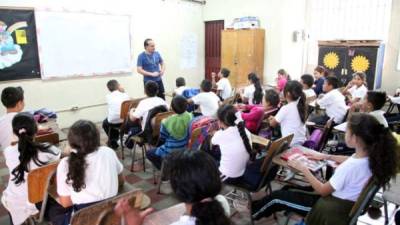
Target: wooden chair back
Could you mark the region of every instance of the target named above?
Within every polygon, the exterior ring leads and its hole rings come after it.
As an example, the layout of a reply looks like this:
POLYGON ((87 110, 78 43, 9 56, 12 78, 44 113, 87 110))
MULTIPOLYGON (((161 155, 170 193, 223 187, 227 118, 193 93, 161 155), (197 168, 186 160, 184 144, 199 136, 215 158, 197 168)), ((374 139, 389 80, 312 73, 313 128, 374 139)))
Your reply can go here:
POLYGON ((328 140, 329 136, 332 132, 334 124, 333 117, 331 120, 330 118, 324 126, 322 135, 321 139, 317 148, 317 151, 321 152, 325 147, 328 140))
POLYGON ((268 149, 267 154, 260 168, 260 172, 263 173, 264 173, 271 168, 273 163, 272 161, 275 156, 281 153, 281 152, 286 149, 282 149, 283 147, 283 145, 285 145, 289 146, 293 138, 294 134, 292 134, 274 141, 272 141, 268 149))
POLYGON ((52 176, 55 174, 59 161, 57 161, 33 170, 29 172, 27 177, 28 189, 28 201, 33 204, 37 203, 42 202, 47 194, 48 189, 52 176))
POLYGON ((158 137, 160 133, 160 129, 162 120, 167 118, 175 113, 171 111, 166 112, 160 113, 159 113, 153 118, 151 124, 152 122, 152 127, 153 137, 158 137))
POLYGON ((364 187, 357 200, 353 206, 349 214, 349 225, 353 225, 357 224, 358 217, 364 213, 368 208, 376 193, 379 191, 380 187, 374 181, 372 177, 364 187))
POLYGON ((59 136, 59 134, 55 132, 51 133, 36 136, 35 139, 36 142, 45 143, 49 143, 53 145, 58 145, 60 141, 59 136))

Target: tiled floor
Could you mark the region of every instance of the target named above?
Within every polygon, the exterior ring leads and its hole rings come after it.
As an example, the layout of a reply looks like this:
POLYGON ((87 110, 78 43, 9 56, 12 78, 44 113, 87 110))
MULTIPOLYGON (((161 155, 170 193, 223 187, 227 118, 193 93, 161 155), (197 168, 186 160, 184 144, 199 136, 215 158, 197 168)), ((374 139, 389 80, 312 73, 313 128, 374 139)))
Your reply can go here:
MULTIPOLYGON (((146 194, 151 198, 151 206, 157 210, 163 209, 178 203, 178 201, 170 194, 157 194, 157 188, 153 181, 152 167, 149 162, 146 162, 146 172, 143 172, 141 162, 135 166, 135 172, 130 172, 131 158, 130 153, 127 149, 125 152, 125 159, 123 162, 125 168, 123 172, 128 183, 134 187, 143 189, 146 194)), ((5 165, 4 158, 1 153, 0 160, 0 192, 2 192, 6 186, 8 181, 8 170, 5 165)), ((9 221, 7 212, 1 204, 0 209, 0 225, 9 225, 9 221)), ((244 218, 243 215, 235 215, 234 218, 235 224, 248 224, 248 218, 244 218)), ((278 224, 273 218, 267 218, 256 222, 255 224, 260 224, 267 225, 278 224)), ((164 184, 160 187, 163 193, 172 193, 168 184, 164 184)), ((376 221, 367 218, 363 224, 381 224, 382 220, 376 221)), ((280 224, 284 224, 285 220, 284 216, 282 214, 278 214, 279 225, 280 224)), ((289 224, 295 224, 299 218, 294 217, 289 224)), ((253 198, 257 198, 264 195, 264 193, 256 193, 253 198)), ((102 131, 102 142, 105 143, 105 135, 102 131)), ((137 150, 137 155, 139 155, 139 150, 137 150)), ((61 147, 65 145, 65 142, 61 147)))

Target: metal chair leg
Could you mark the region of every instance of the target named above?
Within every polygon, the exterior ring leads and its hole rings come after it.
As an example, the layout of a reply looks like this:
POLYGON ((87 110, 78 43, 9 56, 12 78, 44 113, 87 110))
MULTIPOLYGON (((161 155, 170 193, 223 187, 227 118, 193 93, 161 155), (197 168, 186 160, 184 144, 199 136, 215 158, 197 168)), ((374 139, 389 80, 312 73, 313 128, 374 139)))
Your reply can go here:
POLYGON ((119 136, 120 140, 121 148, 121 159, 124 160, 124 156, 125 158, 124 153, 124 146, 123 137, 123 133, 124 132, 120 131, 120 136, 119 134, 120 138, 119 136))
POLYGON ((157 194, 161 194, 161 186, 163 174, 164 168, 164 163, 162 163, 161 166, 160 172, 157 185, 157 194))
POLYGON ((146 158, 145 154, 147 150, 146 149, 145 143, 142 147, 142 159, 143 167, 143 171, 146 172, 146 165, 145 160, 146 162, 146 158))
POLYGON ((383 224, 387 225, 389 224, 388 211, 387 201, 385 200, 383 200, 384 210, 385 223, 383 224))
POLYGON ((136 143, 134 143, 132 150, 132 156, 131 169, 130 167, 131 172, 134 172, 134 166, 136 154, 136 143))

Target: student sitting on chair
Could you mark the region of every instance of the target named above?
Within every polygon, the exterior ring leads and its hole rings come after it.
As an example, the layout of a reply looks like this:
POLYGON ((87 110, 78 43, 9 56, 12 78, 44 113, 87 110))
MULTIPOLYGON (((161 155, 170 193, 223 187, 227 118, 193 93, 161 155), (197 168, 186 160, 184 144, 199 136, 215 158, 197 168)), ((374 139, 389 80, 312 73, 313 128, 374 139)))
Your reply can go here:
POLYGON ((199 105, 200 110, 202 115, 205 116, 210 116, 215 117, 219 106, 220 100, 220 99, 215 93, 211 91, 212 87, 212 83, 211 82, 207 80, 203 80, 200 86, 201 90, 201 92, 190 99, 188 101, 189 103, 193 103, 194 104, 199 105))
POLYGON ((351 156, 329 155, 314 151, 306 153, 307 157, 317 160, 332 160, 339 164, 331 178, 325 183, 317 179, 304 163, 302 160, 292 160, 288 162, 289 166, 295 169, 303 174, 314 190, 314 192, 309 193, 285 188, 252 203, 252 212, 253 218, 257 220, 263 217, 270 217, 274 212, 286 210, 297 213, 304 216, 308 213, 304 224, 314 224, 337 225, 348 224, 349 220, 348 216, 354 204, 359 197, 362 190, 371 178, 381 187, 385 187, 389 182, 391 178, 395 177, 398 169, 397 154, 397 143, 389 130, 383 126, 371 115, 358 113, 351 116, 349 120, 345 136, 347 146, 355 148, 356 152, 351 156))
POLYGON ((12 128, 13 132, 18 138, 18 142, 13 145, 9 145, 4 151, 5 162, 9 171, 9 179, 8 184, 2 195, 1 201, 4 207, 8 210, 12 224, 17 225, 21 224, 32 215, 34 215, 38 213, 36 206, 28 201, 28 185, 27 181, 28 173, 33 170, 59 159, 61 155, 61 150, 47 143, 45 144, 35 142, 34 139, 38 129, 35 121, 32 115, 28 113, 19 113, 12 119, 12 128))
POLYGON ((179 77, 177 78, 176 79, 176 88, 173 93, 174 97, 176 95, 183 95, 183 92, 187 89, 189 88, 187 86, 186 88, 186 83, 184 78, 183 77, 179 77))
POLYGON ((175 150, 182 150, 187 145, 189 138, 189 129, 188 129, 190 122, 192 119, 192 115, 186 111, 187 105, 187 101, 182 95, 177 95, 172 99, 171 106, 172 110, 177 114, 171 116, 167 118, 161 122, 159 141, 162 145, 152 150, 147 151, 146 155, 148 159, 152 162, 155 167, 159 169, 161 168, 162 159, 175 150))
POLYGON ((305 93, 306 97, 306 98, 315 97, 316 97, 316 93, 315 92, 313 88, 312 90, 313 82, 314 84, 314 79, 312 75, 308 74, 305 74, 301 76, 301 83, 303 86, 303 92, 305 93))
POLYGON ((322 92, 323 94, 323 87, 325 79, 328 75, 328 71, 322 66, 318 66, 314 69, 314 73, 313 74, 315 79, 314 84, 314 88, 313 86, 314 91, 318 97, 322 92))
POLYGON ((241 97, 244 104, 255 105, 260 104, 262 98, 263 92, 263 91, 259 77, 254 73, 249 73, 248 76, 249 85, 245 87, 243 93, 241 97), (254 100, 255 98, 255 102, 254 100))
POLYGON ((103 200, 117 195, 119 186, 122 186, 124 180, 122 175, 123 167, 114 150, 105 146, 100 146, 100 136, 98 130, 93 122, 85 120, 79 120, 72 125, 68 133, 68 143, 71 148, 71 152, 69 156, 62 159, 57 168, 57 192, 59 196, 58 202, 64 207, 70 209, 58 224, 66 225, 70 223, 71 216, 73 212, 89 206, 103 200))
POLYGON ((13 134, 12 123, 14 117, 17 113, 22 111, 24 107, 24 93, 22 87, 7 87, 2 91, 1 98, 2 103, 6 108, 6 114, 0 117, 0 150, 5 148, 9 146, 15 137, 13 134))
POLYGON ((113 127, 120 127, 123 121, 120 117, 121 105, 124 101, 131 99, 125 92, 121 85, 115 80, 111 80, 107 82, 107 87, 110 92, 106 97, 108 108, 108 113, 107 117, 103 122, 102 126, 106 134, 109 135, 107 145, 113 149, 117 149, 118 145, 117 141, 119 136, 119 133, 117 129, 113 129, 113 127))
POLYGON ((351 104, 353 104, 362 101, 365 97, 368 91, 367 87, 365 85, 366 81, 366 77, 365 73, 361 72, 357 72, 353 74, 353 79, 348 84, 342 92, 342 93, 348 97, 351 104))
POLYGON ((229 80, 228 79, 230 72, 227 68, 223 68, 219 71, 218 76, 219 80, 217 83, 215 80, 215 73, 212 73, 212 80, 213 86, 216 86, 217 88, 217 95, 221 97, 222 100, 224 100, 232 96, 232 88, 229 80))
MULTIPOLYGON (((373 91, 368 91, 365 99, 359 110, 362 112, 364 112, 368 113, 376 118, 383 126, 387 128, 388 127, 388 123, 384 115, 386 113, 382 110, 381 110, 384 105, 386 101, 386 94, 385 92, 373 91)), ((359 105, 356 104, 351 107, 351 111, 356 111, 359 105)))
POLYGON ((277 81, 277 89, 279 93, 283 93, 282 92, 284 89, 287 82, 291 80, 290 77, 290 75, 283 69, 279 69, 281 70, 278 70, 276 81, 277 81))

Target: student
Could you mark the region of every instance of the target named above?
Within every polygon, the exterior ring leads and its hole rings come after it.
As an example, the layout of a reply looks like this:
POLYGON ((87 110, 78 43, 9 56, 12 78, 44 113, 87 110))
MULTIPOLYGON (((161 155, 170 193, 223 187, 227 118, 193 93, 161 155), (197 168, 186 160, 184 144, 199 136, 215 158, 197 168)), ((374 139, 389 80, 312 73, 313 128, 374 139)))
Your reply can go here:
POLYGON ((57 169, 57 192, 59 196, 58 202, 65 208, 72 207, 65 215, 62 222, 64 225, 69 224, 72 212, 79 210, 103 200, 117 195, 119 186, 123 185, 123 166, 119 160, 114 150, 104 146, 100 146, 100 136, 95 124, 93 122, 85 120, 79 120, 72 125, 68 133, 68 143, 71 148, 71 152, 70 156, 63 158, 60 162, 57 169))
MULTIPOLYGON (((388 123, 384 115, 385 111, 381 110, 384 105, 386 101, 386 94, 385 92, 373 91, 368 91, 366 95, 365 102, 364 100, 360 110, 364 112, 368 113, 376 118, 383 126, 387 128, 388 127, 388 123)), ((357 107, 357 105, 353 105, 351 109, 353 112, 357 107)))
POLYGON ((314 85, 315 85, 313 89, 318 97, 322 92, 323 94, 323 87, 325 79, 326 76, 327 78, 328 71, 322 66, 317 66, 314 70, 314 79, 315 77, 314 85))
POLYGON ((325 94, 317 99, 316 104, 320 106, 321 108, 325 108, 326 115, 321 116, 317 116, 309 120, 317 124, 324 125, 331 117, 333 120, 336 124, 342 123, 345 116, 348 108, 345 103, 345 98, 342 94, 338 89, 339 85, 339 81, 337 77, 333 76, 327 76, 324 82, 323 90, 325 94))
POLYGON ((313 76, 309 74, 305 74, 301 76, 301 83, 303 86, 303 92, 305 93, 306 97, 306 98, 315 97, 316 97, 316 93, 315 92, 312 88, 314 81, 313 76))
POLYGON ((145 127, 146 119, 147 121, 148 112, 152 109, 158 106, 164 105, 165 107, 169 107, 168 106, 164 99, 161 98, 157 96, 158 90, 158 85, 156 82, 152 81, 147 81, 145 85, 145 93, 148 98, 141 100, 136 108, 131 110, 130 115, 130 120, 132 121, 136 121, 141 120, 141 130, 143 131, 145 127))
MULTIPOLYGON (((228 225, 232 224, 227 215, 229 215, 229 205, 224 197, 219 195, 222 187, 215 163, 209 155, 201 151, 182 151, 175 152, 169 157, 167 162, 170 167, 167 172, 170 179, 171 186, 174 193, 178 200, 185 203, 186 212, 175 222, 171 225, 204 225, 208 224, 219 225, 228 225)), ((153 211, 153 209, 148 209, 142 212, 136 209, 131 208, 127 200, 125 199, 118 202, 115 208, 116 213, 123 216, 128 225, 142 225, 145 217, 153 211)))
POLYGON ((218 145, 221 153, 221 157, 219 165, 219 170, 221 174, 221 178, 224 183, 232 184, 236 184, 240 183, 246 167, 247 162, 253 157, 251 142, 251 134, 245 127, 243 122, 240 117, 240 113, 231 105, 223 105, 218 110, 218 116, 219 124, 222 129, 216 132, 213 136, 211 140, 212 145, 218 145))
POLYGON ((363 188, 372 177, 379 186, 383 187, 387 186, 391 178, 395 176, 398 168, 397 155, 397 143, 389 130, 385 128, 371 115, 357 113, 350 117, 345 137, 346 145, 356 149, 356 153, 351 156, 329 155, 313 151, 307 153, 308 157, 317 160, 331 160, 340 164, 336 169, 334 174, 328 181, 324 183, 318 180, 307 167, 304 163, 299 160, 293 160, 288 162, 289 166, 304 174, 305 178, 311 185, 314 190, 318 195, 304 192, 292 191, 290 189, 275 191, 270 195, 262 199, 252 203, 253 214, 253 218, 258 219, 262 217, 268 217, 277 211, 288 210, 304 215, 308 213, 305 224, 318 224, 335 225, 348 224, 348 215, 363 188))
POLYGON ((353 74, 353 78, 351 82, 348 83, 348 84, 343 91, 343 94, 348 96, 351 104, 352 103, 353 104, 363 100, 368 91, 367 87, 365 85, 366 80, 366 76, 365 73, 361 72, 357 72, 353 74))
POLYGON ((297 81, 289 81, 286 85, 283 92, 288 104, 281 107, 281 108, 275 117, 271 115, 268 119, 270 126, 275 127, 280 125, 282 134, 282 136, 287 136, 291 134, 294 134, 293 140, 291 145, 302 145, 306 138, 306 131, 305 122, 307 118, 307 109, 306 98, 304 93, 302 89, 302 85, 297 81))
POLYGON ((173 94, 175 95, 173 96, 178 95, 182 95, 184 91, 185 90, 189 88, 187 86, 186 88, 186 83, 184 78, 182 77, 178 77, 176 80, 176 89, 175 89, 173 94))
POLYGON ((12 122, 13 118, 17 113, 22 111, 24 107, 24 93, 22 87, 7 87, 2 91, 1 98, 2 103, 6 108, 6 114, 0 117, 0 150, 4 149, 10 145, 13 140, 14 134, 13 136, 12 122))
POLYGON ((147 151, 146 155, 148 159, 152 162, 155 167, 159 169, 161 168, 162 159, 164 158, 173 151, 178 150, 182 150, 187 145, 189 138, 189 129, 188 129, 190 122, 192 119, 192 115, 186 111, 187 107, 187 101, 182 95, 177 95, 172 99, 171 106, 172 110, 177 114, 171 116, 161 122, 159 142, 163 144, 162 145, 152 150, 147 151))
POLYGON ((113 149, 117 149, 118 145, 117 141, 119 136, 119 133, 117 129, 113 129, 113 127, 120 127, 123 121, 120 117, 121 105, 124 101, 131 99, 124 91, 121 85, 115 80, 111 80, 107 82, 107 87, 110 92, 106 97, 108 108, 108 113, 107 117, 103 122, 102 126, 106 134, 109 135, 107 145, 113 149))
POLYGON ((9 172, 9 179, 8 184, 2 195, 1 202, 8 211, 12 220, 12 224, 16 225, 23 224, 25 220, 31 216, 36 214, 38 211, 34 204, 29 203, 28 198, 28 191, 27 176, 30 171, 45 165, 60 158, 61 151, 57 148, 48 144, 35 143, 34 138, 37 132, 37 125, 32 115, 28 113, 19 113, 12 119, 12 131, 18 138, 18 143, 14 145, 9 145, 4 151, 5 162, 9 172))
POLYGON ((261 85, 260 79, 258 77, 255 73, 252 73, 248 74, 248 80, 250 85, 249 85, 246 87, 245 88, 242 97, 242 99, 244 103, 248 103, 250 105, 254 105, 261 104, 262 100, 263 92, 261 85))
POLYGON ((199 105, 200 109, 201 112, 203 116, 210 116, 215 117, 219 106, 220 99, 215 93, 211 92, 212 87, 212 83, 211 82, 207 80, 203 80, 200 86, 201 92, 190 99, 188 101, 189 103, 199 105))
POLYGON ((219 96, 224 100, 232 96, 232 88, 230 83, 228 79, 230 72, 227 68, 222 68, 218 74, 219 81, 215 83, 215 73, 212 74, 212 80, 213 86, 216 86, 217 88, 217 95, 219 96))
POLYGON ((278 69, 278 74, 276 79, 277 81, 277 88, 280 93, 284 90, 286 84, 290 79, 290 75, 288 74, 287 73, 284 69, 280 69, 279 71, 278 69))

